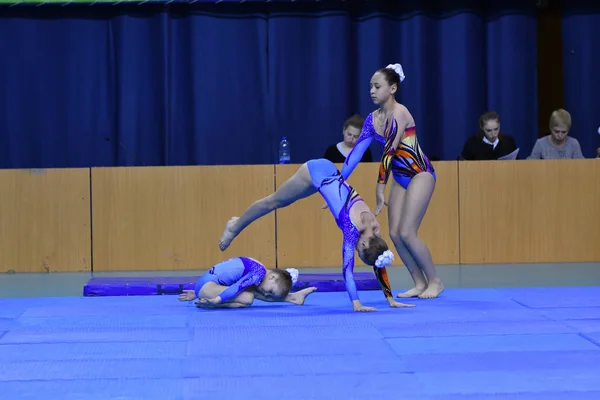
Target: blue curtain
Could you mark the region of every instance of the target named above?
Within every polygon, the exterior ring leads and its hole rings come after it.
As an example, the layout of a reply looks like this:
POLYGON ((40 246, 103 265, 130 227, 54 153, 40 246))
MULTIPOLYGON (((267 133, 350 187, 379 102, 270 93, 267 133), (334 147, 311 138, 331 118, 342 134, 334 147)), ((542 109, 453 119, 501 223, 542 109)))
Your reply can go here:
POLYGON ((266 52, 266 21, 263 15, 254 13, 251 7, 242 7, 246 12, 240 15, 229 15, 227 7, 220 7, 220 14, 214 14, 215 5, 201 5, 196 7, 136 6, 77 6, 4 9, 0 23, 0 32, 3 60, 0 64, 0 76, 10 77, 0 95, 0 168, 19 168, 154 165, 225 164, 273 163, 266 126, 267 83, 266 52))
POLYGON ((512 7, 501 1, 464 1, 454 2, 409 2, 258 2, 179 5, 4 8, 0 16, 0 30, 2 58, 0 74, 8 78, 0 95, 0 168, 80 167, 84 166, 258 164, 276 162, 279 139, 286 135, 291 144, 292 163, 322 156, 327 146, 340 140, 343 121, 356 112, 364 116, 375 109, 368 94, 370 76, 380 67, 400 61, 407 75, 398 97, 415 116, 423 149, 431 157, 456 160, 466 139, 476 132, 479 114, 492 109, 501 114, 503 131, 514 136, 523 154, 529 153, 537 136, 536 22, 534 5, 512 7))
POLYGON ((600 5, 594 5, 593 2, 574 1, 564 3, 562 28, 563 40, 563 58, 565 101, 565 108, 570 112, 572 119, 572 127, 570 135, 578 139, 585 157, 595 157, 595 151, 600 145, 600 137, 598 130, 600 126, 600 100, 596 97, 600 92, 600 5))

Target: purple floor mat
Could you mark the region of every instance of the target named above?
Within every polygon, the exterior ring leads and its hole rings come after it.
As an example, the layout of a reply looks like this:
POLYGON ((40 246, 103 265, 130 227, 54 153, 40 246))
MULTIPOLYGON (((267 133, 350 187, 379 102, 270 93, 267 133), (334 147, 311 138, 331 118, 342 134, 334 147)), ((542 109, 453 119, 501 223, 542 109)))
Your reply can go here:
MULTIPOLYGON (((84 287, 83 296, 132 296, 155 295, 168 295, 179 294, 183 290, 192 290, 199 277, 195 276, 187 277, 113 277, 91 278, 84 287)), ((318 292, 342 292, 347 290, 341 273, 301 274, 292 291, 294 291, 313 286, 318 288, 318 292)), ((361 291, 381 289, 374 274, 369 272, 354 274, 357 289, 361 291)))

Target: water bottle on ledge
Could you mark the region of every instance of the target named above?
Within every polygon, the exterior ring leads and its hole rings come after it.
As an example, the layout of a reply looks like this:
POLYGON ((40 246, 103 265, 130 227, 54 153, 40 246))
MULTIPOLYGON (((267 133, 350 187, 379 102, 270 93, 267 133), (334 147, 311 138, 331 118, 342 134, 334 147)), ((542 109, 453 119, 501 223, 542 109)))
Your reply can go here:
POLYGON ((285 136, 283 136, 281 141, 279 145, 279 163, 282 164, 289 164, 291 159, 290 154, 290 145, 285 136))

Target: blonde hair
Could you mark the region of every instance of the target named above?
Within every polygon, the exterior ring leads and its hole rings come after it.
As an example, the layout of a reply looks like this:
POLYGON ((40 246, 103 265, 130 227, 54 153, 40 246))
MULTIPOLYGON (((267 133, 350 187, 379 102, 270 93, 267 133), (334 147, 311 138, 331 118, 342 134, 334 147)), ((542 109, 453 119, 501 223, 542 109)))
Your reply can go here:
POLYGON ((572 121, 571 116, 569 112, 563 109, 559 109, 551 113, 549 124, 550 129, 559 125, 563 125, 567 127, 567 130, 570 130, 572 121))

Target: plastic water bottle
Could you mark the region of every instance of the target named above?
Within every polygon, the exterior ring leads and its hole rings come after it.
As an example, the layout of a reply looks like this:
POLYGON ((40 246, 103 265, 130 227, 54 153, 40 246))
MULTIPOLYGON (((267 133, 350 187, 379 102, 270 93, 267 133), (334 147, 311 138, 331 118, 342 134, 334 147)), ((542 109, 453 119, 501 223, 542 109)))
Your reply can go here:
POLYGON ((285 136, 283 136, 281 141, 279 145, 279 163, 282 164, 289 164, 290 162, 290 145, 285 136))

